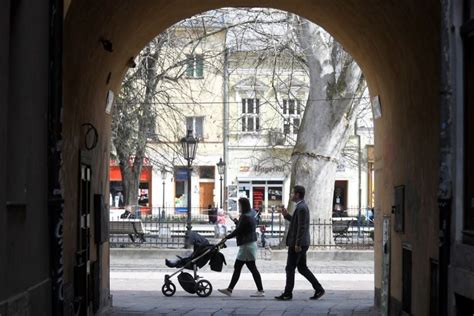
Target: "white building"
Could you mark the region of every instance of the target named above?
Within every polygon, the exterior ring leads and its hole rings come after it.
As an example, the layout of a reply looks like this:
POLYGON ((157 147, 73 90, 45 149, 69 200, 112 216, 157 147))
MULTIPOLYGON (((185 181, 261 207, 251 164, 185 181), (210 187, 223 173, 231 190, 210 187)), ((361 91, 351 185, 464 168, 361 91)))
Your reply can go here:
MULTIPOLYGON (((156 123, 157 139, 151 143, 152 150, 147 154, 154 163, 149 195, 153 214, 158 215, 164 206, 167 213, 185 213, 187 209, 187 196, 191 193, 192 214, 207 214, 208 205, 219 207, 233 208, 238 197, 244 196, 249 198, 252 206, 267 212, 288 204, 290 176, 289 162, 308 95, 308 78, 305 70, 297 67, 288 68, 288 59, 279 58, 275 66, 259 62, 258 56, 251 51, 234 51, 224 54, 228 39, 226 32, 222 30, 202 40, 191 50, 182 47, 176 48, 176 55, 168 53, 164 58, 180 56, 187 61, 187 68, 180 84, 180 89, 170 86, 160 87, 170 91, 171 103, 179 106, 180 114, 160 115, 156 123), (188 178, 186 164, 182 157, 179 139, 185 135, 187 129, 191 129, 199 144, 191 178, 191 192, 188 192, 188 178), (216 165, 221 157, 227 163, 223 179, 223 190, 216 165), (168 173, 161 173, 164 167, 168 173)), ((361 166, 360 177, 357 159, 341 160, 336 177, 334 203, 344 208, 372 206, 373 184, 372 178, 369 149, 373 143, 371 119, 370 111, 362 121, 358 132, 360 136, 361 166)), ((352 136, 346 148, 357 152, 357 138, 352 136)), ((176 29, 176 35, 189 36, 190 29, 176 29)), ((201 29, 193 29, 194 34, 200 35, 201 29)), ((156 111, 166 111, 167 107, 163 106, 156 111)))

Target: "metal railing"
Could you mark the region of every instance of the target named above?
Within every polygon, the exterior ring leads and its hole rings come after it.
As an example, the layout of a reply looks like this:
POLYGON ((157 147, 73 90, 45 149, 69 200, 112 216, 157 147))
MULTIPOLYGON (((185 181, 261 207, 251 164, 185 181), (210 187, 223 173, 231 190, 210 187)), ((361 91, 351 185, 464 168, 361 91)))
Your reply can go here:
MULTIPOLYGON (((133 211, 137 218, 154 218, 159 217, 162 219, 175 219, 180 217, 185 218, 187 214, 187 207, 145 207, 138 205, 129 206, 129 209, 133 211)), ((358 217, 360 216, 362 220, 373 215, 373 209, 369 207, 360 207, 360 211, 358 207, 350 207, 337 211, 332 211, 332 217, 358 217)), ((211 209, 204 207, 191 207, 191 211, 192 217, 196 217, 196 221, 204 222, 207 216, 217 214, 217 208, 211 209)), ((281 214, 278 208, 265 208, 261 213, 261 217, 267 220, 270 220, 272 216, 277 216, 281 214)), ((126 210, 123 208, 112 208, 110 211, 117 215, 114 216, 118 218, 120 213, 126 210)))
MULTIPOLYGON (((184 248, 184 236, 186 232, 186 215, 181 215, 158 217, 149 216, 138 219, 121 219, 110 218, 109 236, 110 247, 142 247, 165 248, 184 248)), ((313 219, 310 223, 311 246, 315 248, 328 249, 372 249, 374 242, 374 227, 372 222, 364 218, 350 217, 340 217, 331 219, 313 219)), ((280 214, 263 214, 259 226, 265 226, 264 234, 267 244, 277 248, 284 244, 285 226, 287 222, 280 214)), ((192 222, 193 230, 214 242, 221 237, 215 224, 209 224, 209 215, 195 215, 192 222)), ((228 234, 235 226, 229 219, 225 226, 228 234)), ((262 229, 257 229, 260 234, 262 229)), ((259 243, 261 239, 259 235, 259 243)))

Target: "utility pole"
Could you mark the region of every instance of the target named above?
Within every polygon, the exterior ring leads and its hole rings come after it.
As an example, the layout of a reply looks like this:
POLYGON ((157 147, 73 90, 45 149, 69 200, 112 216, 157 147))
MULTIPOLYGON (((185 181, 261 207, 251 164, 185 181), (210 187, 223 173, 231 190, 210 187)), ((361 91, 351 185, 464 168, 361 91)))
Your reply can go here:
MULTIPOLYGON (((223 103, 224 107, 223 114, 223 152, 224 162, 228 163, 229 159, 228 158, 228 136, 229 134, 228 129, 229 121, 228 117, 229 113, 228 94, 229 77, 228 70, 228 47, 227 49, 226 44, 227 30, 226 32, 224 42, 224 48, 223 87, 223 103)), ((224 184, 221 190, 222 197, 228 191, 225 189, 227 186, 227 166, 224 170, 224 179, 223 177, 224 184)), ((227 199, 223 197, 223 203, 220 204, 223 209, 227 209, 227 199)))
POLYGON ((355 131, 354 131, 357 138, 358 168, 358 237, 362 236, 361 235, 360 227, 361 225, 361 203, 362 195, 361 174, 361 137, 358 133, 358 122, 356 118, 354 127, 355 131))

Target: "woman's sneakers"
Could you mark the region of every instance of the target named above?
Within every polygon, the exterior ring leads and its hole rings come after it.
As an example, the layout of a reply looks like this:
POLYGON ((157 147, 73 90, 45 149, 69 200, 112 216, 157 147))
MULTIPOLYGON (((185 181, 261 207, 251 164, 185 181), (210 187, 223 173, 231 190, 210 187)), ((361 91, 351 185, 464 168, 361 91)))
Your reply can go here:
POLYGON ((232 290, 226 289, 218 289, 219 292, 226 295, 230 297, 231 295, 232 297, 232 290))
POLYGON ((250 295, 250 297, 263 297, 265 296, 265 292, 263 291, 256 291, 256 292, 250 295))

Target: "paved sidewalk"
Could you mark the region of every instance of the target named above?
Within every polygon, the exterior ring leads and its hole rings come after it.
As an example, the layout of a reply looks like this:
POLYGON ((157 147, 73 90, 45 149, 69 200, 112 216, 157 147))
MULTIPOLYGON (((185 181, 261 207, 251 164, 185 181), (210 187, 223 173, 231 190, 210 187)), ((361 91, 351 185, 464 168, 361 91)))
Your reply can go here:
POLYGON ((164 262, 157 262, 153 265, 145 261, 132 263, 117 262, 111 261, 111 288, 114 306, 104 315, 185 315, 189 316, 212 315, 220 316, 225 315, 296 315, 300 316, 319 315, 375 315, 373 308, 374 285, 373 262, 341 261, 309 262, 310 267, 326 290, 326 294, 318 301, 308 300, 313 293, 309 283, 297 273, 292 301, 282 302, 274 300, 274 296, 279 295, 284 287, 285 279, 284 267, 286 262, 281 260, 274 261, 258 260, 257 265, 261 273, 266 294, 265 298, 252 298, 248 296, 256 290, 252 277, 245 266, 232 297, 225 296, 218 292, 217 288, 226 288, 231 278, 237 247, 231 247, 223 250, 228 264, 221 273, 211 271, 206 267, 197 272, 200 276, 210 281, 213 287, 213 292, 208 298, 201 298, 183 291, 175 275, 172 280, 178 289, 173 297, 165 297, 161 292, 165 274, 171 274, 177 270, 164 267, 164 262))
POLYGON ((212 273, 200 274, 211 282, 214 289, 210 297, 204 298, 184 292, 174 276, 173 281, 178 289, 173 297, 166 297, 161 294, 161 287, 163 283, 164 273, 158 272, 111 272, 111 284, 114 307, 106 315, 249 315, 299 315, 303 316, 316 315, 373 315, 373 275, 357 274, 325 274, 317 276, 326 289, 326 294, 318 302, 307 299, 313 294, 309 283, 297 274, 293 301, 286 302, 275 301, 273 297, 280 294, 284 284, 284 274, 262 273, 262 277, 266 293, 266 298, 250 298, 249 295, 255 291, 255 285, 250 273, 243 272, 231 298, 218 293, 217 289, 226 287, 231 277, 231 273, 212 273))

